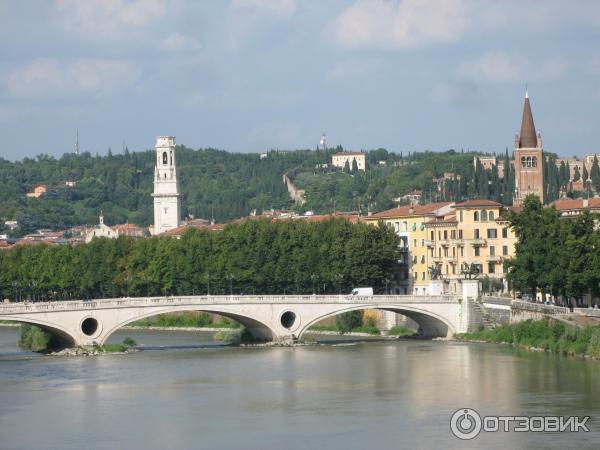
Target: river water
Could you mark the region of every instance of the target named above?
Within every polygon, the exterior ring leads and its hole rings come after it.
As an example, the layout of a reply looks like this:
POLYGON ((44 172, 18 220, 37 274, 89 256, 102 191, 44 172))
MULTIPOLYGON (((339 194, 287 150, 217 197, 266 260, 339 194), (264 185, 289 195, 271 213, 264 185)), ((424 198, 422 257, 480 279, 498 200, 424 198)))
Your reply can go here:
POLYGON ((490 448, 600 448, 600 362, 521 351, 505 346, 435 341, 352 342, 292 348, 229 348, 212 341, 211 333, 121 331, 113 336, 114 343, 129 335, 147 349, 133 354, 92 357, 50 357, 21 352, 16 347, 18 328, 0 328, 0 448, 5 449, 299 449, 490 448), (483 415, 565 415, 592 416, 589 433, 552 433, 482 432, 474 440, 462 441, 451 435, 449 421, 453 412, 462 407, 471 407, 483 415))

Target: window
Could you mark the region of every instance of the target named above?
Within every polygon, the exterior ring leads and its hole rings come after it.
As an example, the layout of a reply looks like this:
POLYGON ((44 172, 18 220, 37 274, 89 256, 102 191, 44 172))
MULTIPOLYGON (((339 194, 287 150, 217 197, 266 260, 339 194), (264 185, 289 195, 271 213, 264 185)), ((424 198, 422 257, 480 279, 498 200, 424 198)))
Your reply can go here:
POLYGON ((475 222, 479 221, 479 212, 475 211, 474 214, 474 221, 477 221, 475 222))
POLYGON ((462 222, 463 222, 463 212, 464 211, 460 210, 459 215, 459 221, 462 222))
POLYGON ((508 247, 509 246, 506 245, 502 246, 502 254, 503 256, 507 256, 508 254, 508 247))
POLYGON ((502 231, 502 238, 507 238, 508 236, 508 230, 507 228, 503 228, 502 231))
POLYGON ((412 277, 416 280, 418 280, 418 273, 416 272, 414 272, 414 277, 412 277))
POLYGON ((416 231, 417 227, 417 224, 415 223, 413 223, 412 227, 412 231, 416 231))
POLYGON ((455 275, 456 271, 456 266, 454 265, 452 265, 452 274, 455 275))
POLYGON ((452 249, 452 256, 455 257, 456 255, 456 247, 453 246, 452 249))
POLYGON ((426 272, 422 272, 422 280, 425 280, 426 272))
POLYGON ((491 262, 488 265, 488 273, 490 274, 494 274, 495 272, 495 268, 496 264, 491 262))
POLYGON ((417 240, 415 239, 413 239, 413 246, 416 247, 417 247, 417 240))
POLYGON ((424 264, 425 262, 425 255, 422 255, 421 258, 421 263, 424 264))
POLYGON ((481 256, 480 255, 480 247, 475 247, 474 250, 474 255, 477 257, 481 256))
POLYGON ((493 239, 497 238, 497 231, 495 228, 491 228, 487 230, 487 236, 489 239, 493 239))
POLYGON ((456 239, 456 230, 451 230, 451 239, 456 239))
POLYGON ((448 247, 444 247, 444 256, 447 257, 448 255, 448 247))
POLYGON ((481 220, 482 222, 486 222, 487 220, 487 212, 486 210, 482 210, 481 213, 481 220))
POLYGON ((438 240, 441 240, 441 231, 438 230, 438 240))
POLYGON ((403 221, 402 226, 402 231, 405 232, 406 232, 408 228, 408 224, 407 221, 403 221))
POLYGON ((424 247, 425 246, 424 241, 424 239, 421 239, 421 246, 424 247))
POLYGON ((458 230, 458 235, 459 239, 462 239, 463 237, 463 230, 458 230))
POLYGON ((495 256, 495 246, 490 246, 489 249, 489 255, 491 256, 495 256))
POLYGON ((448 238, 448 234, 447 230, 445 230, 443 231, 444 239, 445 240, 449 239, 448 238))
POLYGON ((416 264, 417 262, 417 256, 415 256, 417 255, 413 256, 412 260, 413 264, 416 264))
POLYGON ((489 214, 489 220, 492 221, 493 221, 495 217, 494 212, 495 211, 490 211, 489 214))
POLYGON ((431 230, 430 235, 430 239, 433 241, 435 239, 435 235, 433 230, 431 230))
POLYGON ((479 229, 474 229, 474 239, 480 239, 480 234, 479 229))
POLYGON ((464 257, 464 247, 460 247, 460 256, 463 257, 464 257))
POLYGON ((398 234, 399 230, 399 222, 395 222, 394 225, 395 230, 398 234))
POLYGON ((441 247, 438 247, 438 255, 441 259, 442 254, 441 253, 442 249, 441 251, 441 247))
POLYGON ((162 159, 162 161, 163 165, 167 165, 168 161, 168 157, 167 152, 163 152, 162 159))

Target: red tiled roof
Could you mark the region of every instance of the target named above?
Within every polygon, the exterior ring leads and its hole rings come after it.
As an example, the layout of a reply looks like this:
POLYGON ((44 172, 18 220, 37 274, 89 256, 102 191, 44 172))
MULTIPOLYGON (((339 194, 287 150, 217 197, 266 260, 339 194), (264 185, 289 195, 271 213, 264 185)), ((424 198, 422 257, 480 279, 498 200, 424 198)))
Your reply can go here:
POLYGON ((446 206, 452 205, 452 202, 441 202, 439 203, 434 203, 423 205, 407 205, 383 211, 372 215, 371 217, 378 218, 405 217, 415 215, 433 215, 435 211, 446 206))
POLYGON ((581 198, 575 199, 565 198, 561 198, 548 205, 548 207, 555 207, 558 211, 571 210, 579 210, 587 208, 600 208, 600 198, 592 198, 587 201, 587 206, 584 206, 585 200, 581 198))
POLYGON ((468 200, 454 205, 454 208, 459 208, 480 207, 502 207, 502 204, 491 200, 481 199, 476 199, 472 200, 468 200))

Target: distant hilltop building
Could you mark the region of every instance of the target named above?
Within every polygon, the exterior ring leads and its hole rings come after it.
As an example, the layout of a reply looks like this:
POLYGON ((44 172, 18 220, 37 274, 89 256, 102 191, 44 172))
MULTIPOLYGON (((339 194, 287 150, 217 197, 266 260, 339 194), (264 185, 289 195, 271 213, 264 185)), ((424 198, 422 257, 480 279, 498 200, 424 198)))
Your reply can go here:
POLYGON ((332 155, 332 165, 335 167, 344 168, 347 161, 351 170, 353 165, 353 161, 356 161, 358 169, 364 171, 366 170, 366 157, 365 153, 359 152, 340 152, 332 155))
POLYGON ((38 198, 47 192, 47 185, 43 184, 41 184, 34 187, 33 192, 30 192, 26 194, 27 197, 32 198, 38 198))
POLYGON ((176 166, 175 143, 175 136, 158 136, 156 142, 156 162, 154 180, 154 192, 152 195, 154 199, 154 225, 152 229, 152 234, 160 234, 172 229, 177 228, 180 224, 181 211, 180 198, 176 166))

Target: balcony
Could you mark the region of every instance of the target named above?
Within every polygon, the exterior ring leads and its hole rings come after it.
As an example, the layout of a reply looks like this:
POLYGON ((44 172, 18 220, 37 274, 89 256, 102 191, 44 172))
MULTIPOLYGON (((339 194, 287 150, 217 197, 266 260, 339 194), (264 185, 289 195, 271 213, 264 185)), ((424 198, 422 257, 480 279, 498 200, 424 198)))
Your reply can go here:
POLYGON ((444 257, 436 256, 432 257, 430 257, 430 260, 434 263, 442 263, 444 259, 444 257))
POLYGON ((450 242, 452 245, 463 246, 465 245, 464 239, 460 238, 462 239, 451 239, 450 242))
POLYGON ((445 256, 446 261, 452 264, 456 264, 457 260, 456 256, 447 256, 446 258, 445 256))
POLYGON ((474 239, 469 239, 469 243, 474 246, 484 246, 488 243, 487 242, 484 238, 472 238, 474 239))
POLYGON ((433 240, 425 240, 424 243, 425 241, 425 246, 428 247, 434 247, 435 244, 433 240))
POLYGON ((502 261, 502 257, 499 255, 488 255, 487 258, 488 261, 491 262, 500 262, 502 261))

